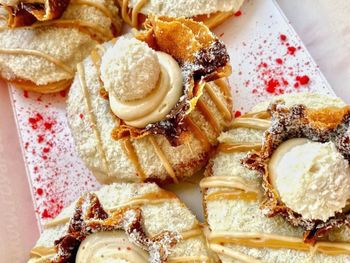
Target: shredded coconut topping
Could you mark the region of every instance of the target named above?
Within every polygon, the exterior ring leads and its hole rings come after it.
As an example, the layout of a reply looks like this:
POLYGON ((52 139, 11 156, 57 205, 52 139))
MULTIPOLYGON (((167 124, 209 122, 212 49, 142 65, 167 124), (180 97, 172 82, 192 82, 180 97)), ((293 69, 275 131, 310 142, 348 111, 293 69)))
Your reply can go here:
POLYGON ((102 58, 101 69, 101 77, 105 88, 109 93, 111 95, 115 95, 120 101, 130 101, 143 98, 149 94, 156 86, 160 73, 160 65, 155 51, 149 47, 145 42, 132 38, 120 37, 114 46, 108 49, 102 58))

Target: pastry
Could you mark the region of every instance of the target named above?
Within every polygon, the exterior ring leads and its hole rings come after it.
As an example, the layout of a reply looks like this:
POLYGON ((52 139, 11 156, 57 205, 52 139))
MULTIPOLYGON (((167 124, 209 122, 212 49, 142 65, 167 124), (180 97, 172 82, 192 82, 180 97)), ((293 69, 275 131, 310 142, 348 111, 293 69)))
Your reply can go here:
POLYGON ((44 93, 54 92, 66 89, 71 83, 74 76, 77 63, 83 60, 97 44, 111 39, 121 31, 121 20, 118 15, 118 8, 112 0, 100 0, 96 1, 86 0, 55 0, 39 1, 0 0, 0 77, 22 89, 44 93))
POLYGON ((230 131, 223 133, 219 138, 220 143, 217 154, 211 159, 205 173, 206 177, 201 181, 206 219, 210 229, 207 237, 210 247, 220 256, 221 262, 350 262, 349 228, 348 224, 350 216, 348 206, 350 195, 350 174, 349 163, 350 143, 349 134, 350 108, 339 99, 316 94, 298 94, 296 95, 283 95, 270 104, 269 102, 258 105, 249 113, 235 120, 230 131))
POLYGON ((130 35, 124 36, 98 47, 84 62, 78 65, 78 70, 68 96, 67 105, 68 120, 77 149, 81 157, 100 182, 105 183, 116 181, 154 181, 159 183, 176 182, 192 175, 204 166, 220 132, 228 126, 232 118, 232 108, 231 93, 226 78, 230 73, 229 58, 224 44, 202 24, 187 19, 163 18, 152 17, 148 20, 146 30, 139 32, 134 36, 130 35))
POLYGON ((168 1, 160 0, 118 0, 123 20, 131 26, 135 27, 139 27, 146 18, 151 14, 159 16, 182 17, 192 18, 196 21, 204 22, 209 28, 213 28, 224 22, 228 18, 237 12, 243 4, 244 0, 200 0, 202 1, 194 0, 166 0, 168 1))
POLYGON ((124 183, 105 186, 98 191, 85 194, 65 209, 53 220, 48 222, 38 241, 30 253, 29 263, 48 262, 75 262, 80 263, 97 262, 150 262, 154 263, 169 262, 218 262, 217 258, 207 247, 203 232, 196 218, 174 194, 166 191, 151 183, 139 184, 128 184, 124 183))

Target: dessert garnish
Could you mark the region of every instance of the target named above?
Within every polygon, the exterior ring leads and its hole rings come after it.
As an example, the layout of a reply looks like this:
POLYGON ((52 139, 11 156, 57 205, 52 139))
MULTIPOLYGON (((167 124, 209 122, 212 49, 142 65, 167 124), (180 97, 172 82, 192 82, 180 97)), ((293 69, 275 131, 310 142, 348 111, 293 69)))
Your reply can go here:
POLYGON ((106 52, 101 61, 101 78, 109 95, 111 109, 122 123, 113 131, 112 138, 119 139, 125 137, 140 138, 149 134, 164 134, 172 144, 177 144, 182 131, 186 130, 184 119, 194 108, 201 95, 206 82, 228 76, 231 71, 229 64, 229 57, 225 46, 218 38, 214 36, 206 26, 188 19, 160 17, 150 17, 145 23, 145 30, 136 34, 135 39, 121 38, 117 40, 115 46, 106 52))
POLYGON ((251 153, 241 161, 249 168, 257 171, 262 174, 265 199, 261 202, 261 207, 267 216, 271 217, 279 215, 283 217, 293 225, 304 228, 304 243, 314 243, 329 231, 334 228, 350 224, 349 202, 350 198, 350 134, 349 130, 350 116, 350 107, 337 108, 309 109, 302 105, 296 105, 289 108, 285 107, 282 101, 277 101, 269 106, 268 110, 272 117, 270 128, 265 132, 261 151, 251 153))
POLYGON ((8 13, 8 18, 7 23, 8 27, 14 27, 27 26, 32 24, 37 21, 46 21, 59 18, 63 13, 71 0, 10 0, 1 0, 0 5, 3 6, 8 13))
POLYGON ((139 259, 148 259, 149 262, 160 263, 165 262, 170 253, 170 249, 176 245, 181 239, 179 234, 171 231, 163 231, 159 234, 153 237, 148 237, 143 228, 142 212, 140 208, 134 207, 129 207, 121 208, 109 215, 103 208, 96 195, 92 193, 88 193, 80 198, 76 204, 74 215, 71 218, 67 232, 64 236, 55 241, 56 254, 52 262, 58 263, 73 262, 96 262, 96 260, 101 260, 101 262, 106 262, 110 259, 127 256, 139 259), (135 255, 130 251, 132 247, 127 247, 126 251, 123 252, 117 248, 117 239, 123 243, 131 243, 135 251, 135 255), (123 231, 126 235, 128 240, 124 239, 120 236, 123 231), (115 245, 112 247, 108 247, 109 241, 115 245), (91 254, 91 249, 97 249, 102 251, 95 251, 91 254), (105 242, 100 244, 101 238, 105 242), (103 259, 104 255, 107 258, 103 259), (120 231, 120 233, 115 232, 120 231))

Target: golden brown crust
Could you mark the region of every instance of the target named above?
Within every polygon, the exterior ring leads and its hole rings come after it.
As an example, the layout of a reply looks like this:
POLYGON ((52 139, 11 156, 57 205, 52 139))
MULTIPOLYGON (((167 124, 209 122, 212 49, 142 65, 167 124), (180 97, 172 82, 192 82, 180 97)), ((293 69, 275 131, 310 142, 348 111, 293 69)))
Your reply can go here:
POLYGON ((326 221, 306 219, 286 206, 282 201, 273 186, 270 180, 267 165, 275 149, 283 142, 291 138, 307 138, 311 140, 320 142, 333 141, 341 154, 349 161, 350 137, 346 132, 349 126, 350 118, 350 107, 336 108, 308 109, 302 105, 296 105, 290 108, 283 107, 283 101, 278 101, 270 105, 269 111, 272 116, 271 126, 264 135, 263 145, 261 151, 248 154, 248 156, 242 160, 243 164, 250 169, 258 171, 263 177, 263 185, 265 198, 261 204, 261 208, 269 212, 266 214, 270 217, 281 215, 294 226, 300 226, 304 228, 304 241, 310 243, 316 242, 318 237, 320 237, 335 227, 350 223, 350 213, 338 213, 326 221))

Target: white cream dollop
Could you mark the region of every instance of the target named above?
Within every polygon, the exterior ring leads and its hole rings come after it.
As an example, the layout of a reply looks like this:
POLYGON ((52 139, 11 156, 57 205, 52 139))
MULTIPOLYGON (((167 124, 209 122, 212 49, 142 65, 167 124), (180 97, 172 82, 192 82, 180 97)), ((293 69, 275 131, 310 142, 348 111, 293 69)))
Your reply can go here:
POLYGON ((300 214, 307 219, 318 219, 324 221, 335 215, 336 212, 341 212, 350 198, 350 171, 348 162, 336 148, 333 142, 320 143, 311 141, 306 139, 291 139, 281 144, 274 153, 269 163, 269 172, 274 186, 277 190, 281 199, 287 207, 300 214))
POLYGON ((177 103, 183 92, 183 79, 181 70, 177 62, 169 54, 154 51, 145 43, 136 39, 121 37, 112 48, 111 48, 103 55, 101 65, 101 78, 107 91, 108 91, 111 110, 128 125, 139 128, 143 128, 149 124, 162 120, 171 110, 177 103))
POLYGON ((136 246, 128 241, 126 234, 122 231, 115 231, 111 232, 101 232, 95 233, 87 237, 80 245, 77 254, 75 263, 117 263, 134 262, 147 263, 149 256, 147 252, 136 246))

